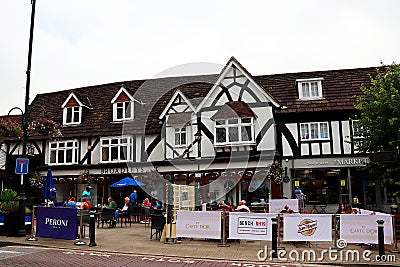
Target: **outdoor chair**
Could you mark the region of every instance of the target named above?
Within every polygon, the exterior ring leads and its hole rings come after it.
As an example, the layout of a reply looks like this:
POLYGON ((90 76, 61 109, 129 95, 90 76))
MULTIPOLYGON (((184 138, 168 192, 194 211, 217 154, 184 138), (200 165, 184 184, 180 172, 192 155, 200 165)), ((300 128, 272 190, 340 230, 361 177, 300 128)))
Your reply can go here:
POLYGON ((112 227, 115 226, 114 223, 115 213, 115 209, 109 208, 103 208, 101 212, 100 216, 98 220, 97 228, 99 228, 100 223, 101 223, 103 229, 104 223, 105 223, 112 227))
MULTIPOLYGON (((83 236, 80 238, 82 238, 86 236, 86 232, 85 228, 88 227, 89 229, 90 225, 90 217, 89 210, 85 210, 77 209, 77 230, 79 226, 80 227, 84 227, 82 229, 83 236), (82 211, 82 225, 80 225, 81 220, 80 216, 82 211)), ((78 234, 80 233, 79 231, 78 234)))
POLYGON ((128 210, 124 211, 123 212, 120 218, 117 219, 120 220, 121 226, 122 228, 123 224, 124 223, 125 223, 125 227, 128 222, 131 228, 131 226, 132 222, 130 216, 131 218, 131 212, 130 207, 128 210))
POLYGON ((154 214, 150 216, 151 218, 151 227, 150 240, 152 240, 152 238, 154 235, 156 239, 160 239, 161 237, 162 232, 166 223, 166 219, 164 215, 156 215, 154 214), (153 232, 154 229, 154 234, 153 232))
POLYGON ((145 227, 150 224, 151 218, 150 208, 146 207, 144 207, 143 210, 143 220, 141 222, 145 224, 145 227))
POLYGON ((132 206, 131 209, 131 216, 134 222, 140 222, 142 214, 142 208, 139 206, 132 206))

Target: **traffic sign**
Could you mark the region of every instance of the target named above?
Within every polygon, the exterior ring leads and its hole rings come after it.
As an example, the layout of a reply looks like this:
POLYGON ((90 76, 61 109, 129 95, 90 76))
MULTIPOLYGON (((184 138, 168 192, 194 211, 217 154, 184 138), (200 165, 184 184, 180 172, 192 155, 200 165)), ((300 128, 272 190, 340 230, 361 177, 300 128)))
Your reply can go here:
POLYGON ((15 173, 18 174, 27 174, 28 172, 29 159, 27 158, 17 158, 16 160, 16 164, 15 173))

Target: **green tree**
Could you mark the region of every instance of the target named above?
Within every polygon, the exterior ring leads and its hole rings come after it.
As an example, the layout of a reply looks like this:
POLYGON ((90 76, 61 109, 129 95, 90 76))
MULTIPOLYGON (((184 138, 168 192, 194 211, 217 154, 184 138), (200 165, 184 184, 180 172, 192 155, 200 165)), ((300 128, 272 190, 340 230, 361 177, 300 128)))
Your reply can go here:
MULTIPOLYGON (((384 66, 376 70, 376 76, 370 77, 371 83, 368 85, 364 85, 360 88, 364 95, 356 96, 357 100, 355 107, 359 113, 356 117, 358 128, 356 135, 364 137, 353 141, 361 153, 370 153, 386 151, 399 151, 400 143, 399 139, 400 123, 400 65, 393 63, 392 65, 384 66)), ((384 162, 382 163, 372 163, 368 164, 367 169, 375 178, 381 178, 386 185, 393 184, 400 185, 400 170, 398 162, 384 162)))

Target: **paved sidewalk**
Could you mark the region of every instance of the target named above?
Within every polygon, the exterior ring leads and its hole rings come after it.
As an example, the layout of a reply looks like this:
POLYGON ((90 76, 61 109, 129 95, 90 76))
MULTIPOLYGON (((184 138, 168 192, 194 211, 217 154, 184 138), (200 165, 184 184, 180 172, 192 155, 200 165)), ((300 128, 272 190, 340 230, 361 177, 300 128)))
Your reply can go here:
MULTIPOLYGON (((271 247, 271 242, 265 241, 253 241, 229 242, 229 247, 220 247, 220 240, 190 239, 183 239, 179 242, 175 244, 167 244, 154 239, 150 241, 150 226, 138 223, 134 223, 130 228, 129 224, 121 228, 119 224, 116 228, 96 228, 96 242, 97 246, 89 247, 90 239, 86 238, 81 239, 87 244, 82 246, 75 245, 76 240, 70 240, 54 239, 37 237, 38 241, 28 241, 23 237, 12 237, 0 236, 0 241, 4 246, 7 242, 32 246, 43 246, 47 247, 90 250, 112 252, 130 253, 144 255, 148 254, 157 255, 182 257, 237 260, 238 261, 248 261, 267 262, 271 259, 262 259, 265 255, 265 247, 270 253, 271 247)), ((325 242, 306 244, 296 244, 285 242, 281 242, 278 247, 282 249, 281 254, 281 258, 287 258, 287 261, 280 261, 274 258, 273 262, 290 262, 299 264, 310 263, 317 263, 333 265, 353 264, 366 264, 375 266, 383 264, 400 266, 400 255, 386 251, 386 256, 393 255, 391 259, 396 258, 394 262, 376 263, 375 258, 378 253, 377 248, 371 248, 368 246, 357 246, 352 244, 342 250, 335 249, 333 243, 325 242), (348 254, 350 250, 356 250, 361 260, 353 260, 353 256, 348 254), (371 250, 371 255, 367 255, 370 262, 363 258, 363 253, 369 253, 365 250, 371 250), (298 260, 289 260, 297 257, 298 253, 298 260), (315 257, 311 256, 313 252, 315 252, 315 257), (310 260, 307 255, 311 255, 310 260), (301 258, 303 254, 305 259, 301 258)), ((88 228, 85 233, 88 234, 88 228)))

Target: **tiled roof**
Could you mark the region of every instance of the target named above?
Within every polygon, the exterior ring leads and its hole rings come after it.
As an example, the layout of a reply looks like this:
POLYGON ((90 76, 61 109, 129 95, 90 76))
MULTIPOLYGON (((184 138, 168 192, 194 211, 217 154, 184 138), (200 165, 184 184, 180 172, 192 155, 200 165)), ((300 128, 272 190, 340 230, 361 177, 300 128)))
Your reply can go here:
POLYGON ((244 118, 255 117, 255 115, 253 111, 249 106, 248 104, 242 101, 236 101, 232 102, 228 102, 221 106, 217 112, 213 115, 211 119, 214 120, 224 119, 239 118, 244 118))
MULTIPOLYGON (((42 94, 38 94, 30 105, 31 113, 31 118, 43 115, 43 109, 37 106, 42 106, 46 111, 46 116, 62 124, 62 111, 61 106, 72 91, 89 108, 83 108, 82 125, 62 127, 63 137, 120 135, 123 128, 123 123, 112 122, 112 108, 111 101, 122 86, 138 101, 143 101, 144 105, 135 102, 135 119, 124 124, 124 128, 132 133, 143 133, 143 126, 146 121, 146 134, 157 134, 161 128, 159 121, 159 116, 176 90, 180 89, 195 106, 205 97, 217 79, 219 75, 201 75, 199 76, 188 76, 129 81, 84 87, 75 89, 42 94)), ((277 100, 281 106, 287 106, 286 110, 278 110, 279 113, 293 113, 329 111, 354 110, 355 100, 353 96, 360 93, 360 84, 370 84, 369 75, 376 73, 375 68, 361 68, 355 69, 293 73, 257 76, 253 76, 254 80, 277 100), (319 100, 305 101, 299 100, 296 79, 305 79, 308 78, 323 78, 322 83, 323 99, 319 100)))

